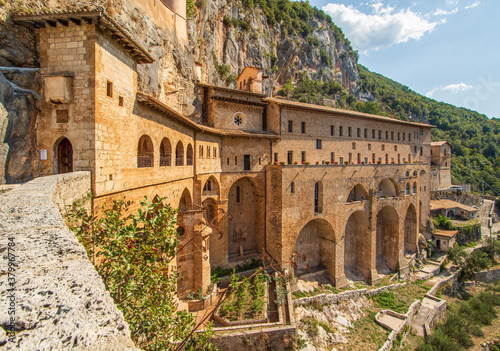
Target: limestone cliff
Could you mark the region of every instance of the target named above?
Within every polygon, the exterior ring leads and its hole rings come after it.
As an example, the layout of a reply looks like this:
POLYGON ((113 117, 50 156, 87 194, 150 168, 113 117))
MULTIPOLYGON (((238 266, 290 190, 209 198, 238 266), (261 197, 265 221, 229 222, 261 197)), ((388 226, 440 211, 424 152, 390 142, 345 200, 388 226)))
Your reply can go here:
POLYGON ((132 35, 156 59, 153 64, 138 66, 139 90, 153 95, 175 109, 196 120, 199 113, 196 84, 199 79, 204 83, 235 88, 237 75, 246 66, 261 66, 267 78, 264 82, 264 92, 270 95, 276 93, 278 87, 289 80, 296 80, 301 73, 320 81, 335 80, 341 83, 346 90, 355 95, 359 94, 358 83, 360 79, 356 64, 356 56, 340 31, 316 11, 307 20, 308 34, 293 32, 279 21, 270 26, 268 16, 259 5, 248 6, 248 0, 197 0, 187 20, 187 40, 180 40, 170 19, 161 20, 158 16, 155 6, 164 6, 160 1, 148 0, 98 0, 94 1, 76 0, 26 0, 21 2, 10 0, 0 8, 0 67, 9 67, 0 71, 5 74, 1 79, 2 88, 0 110, 0 182, 24 182, 36 176, 36 149, 35 134, 37 110, 36 96, 42 92, 38 72, 15 68, 39 68, 37 32, 14 23, 11 19, 12 14, 101 8, 108 13, 132 35), (201 77, 196 74, 196 65, 201 66, 201 77))

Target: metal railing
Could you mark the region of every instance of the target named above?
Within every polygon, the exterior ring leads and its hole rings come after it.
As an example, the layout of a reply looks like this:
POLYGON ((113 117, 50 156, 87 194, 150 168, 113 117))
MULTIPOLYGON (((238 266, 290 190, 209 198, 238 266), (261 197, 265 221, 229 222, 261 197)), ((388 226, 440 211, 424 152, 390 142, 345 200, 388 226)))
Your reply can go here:
POLYGON ((179 157, 177 158, 176 159, 176 166, 183 166, 184 164, 184 159, 183 157, 179 157))
POLYGON ((160 156, 160 167, 166 166, 170 166, 171 164, 171 156, 160 156))
POLYGON ((153 156, 138 156, 137 159, 138 166, 139 168, 146 167, 153 167, 153 156))

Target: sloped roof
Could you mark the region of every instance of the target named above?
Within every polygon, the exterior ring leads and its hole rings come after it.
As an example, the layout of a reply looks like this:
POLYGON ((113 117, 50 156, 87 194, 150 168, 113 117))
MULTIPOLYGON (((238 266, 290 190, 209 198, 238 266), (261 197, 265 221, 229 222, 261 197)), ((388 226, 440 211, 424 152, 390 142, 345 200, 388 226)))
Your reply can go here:
POLYGON ((447 141, 438 141, 434 142, 431 142, 431 147, 434 146, 441 146, 445 144, 447 144, 451 146, 451 144, 447 141))
POLYGON ((457 230, 453 231, 442 230, 438 230, 434 233, 433 234, 434 236, 438 236, 450 238, 454 237, 458 232, 457 230))
POLYGON ((13 16, 14 22, 18 22, 31 27, 39 28, 47 26, 55 27, 58 23, 66 27, 70 22, 80 26, 83 23, 90 24, 94 24, 99 27, 106 30, 106 32, 111 34, 112 38, 118 42, 135 58, 136 62, 140 64, 151 63, 155 61, 153 57, 138 42, 133 39, 129 33, 106 13, 104 9, 99 6, 92 10, 69 10, 47 11, 31 14, 24 13, 13 16))
POLYGON ((443 199, 439 200, 431 200, 430 203, 430 210, 446 209, 459 208, 465 210, 469 212, 477 212, 478 210, 476 208, 462 204, 461 203, 446 199, 443 199))

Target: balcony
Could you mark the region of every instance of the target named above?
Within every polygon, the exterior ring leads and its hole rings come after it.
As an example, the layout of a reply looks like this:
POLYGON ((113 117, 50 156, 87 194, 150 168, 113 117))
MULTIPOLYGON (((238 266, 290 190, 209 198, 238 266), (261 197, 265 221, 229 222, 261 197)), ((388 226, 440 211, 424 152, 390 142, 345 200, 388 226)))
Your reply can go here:
POLYGON ((151 156, 138 156, 137 158, 138 166, 139 168, 148 167, 153 167, 153 157, 151 156))
POLYGON ((164 157, 160 157, 160 167, 171 166, 171 156, 162 156, 164 157))

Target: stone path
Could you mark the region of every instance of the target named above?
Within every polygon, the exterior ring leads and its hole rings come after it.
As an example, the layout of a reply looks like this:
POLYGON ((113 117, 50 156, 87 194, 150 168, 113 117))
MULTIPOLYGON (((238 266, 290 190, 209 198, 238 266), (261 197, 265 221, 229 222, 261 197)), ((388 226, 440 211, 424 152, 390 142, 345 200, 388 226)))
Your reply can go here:
POLYGON ((424 297, 418 313, 414 320, 412 324, 413 329, 415 330, 418 336, 423 337, 425 336, 424 329, 424 324, 428 317, 437 307, 438 302, 434 300, 424 297))
POLYGON ((392 316, 388 314, 382 314, 380 318, 380 321, 389 327, 393 330, 398 330, 404 321, 403 319, 392 316))

